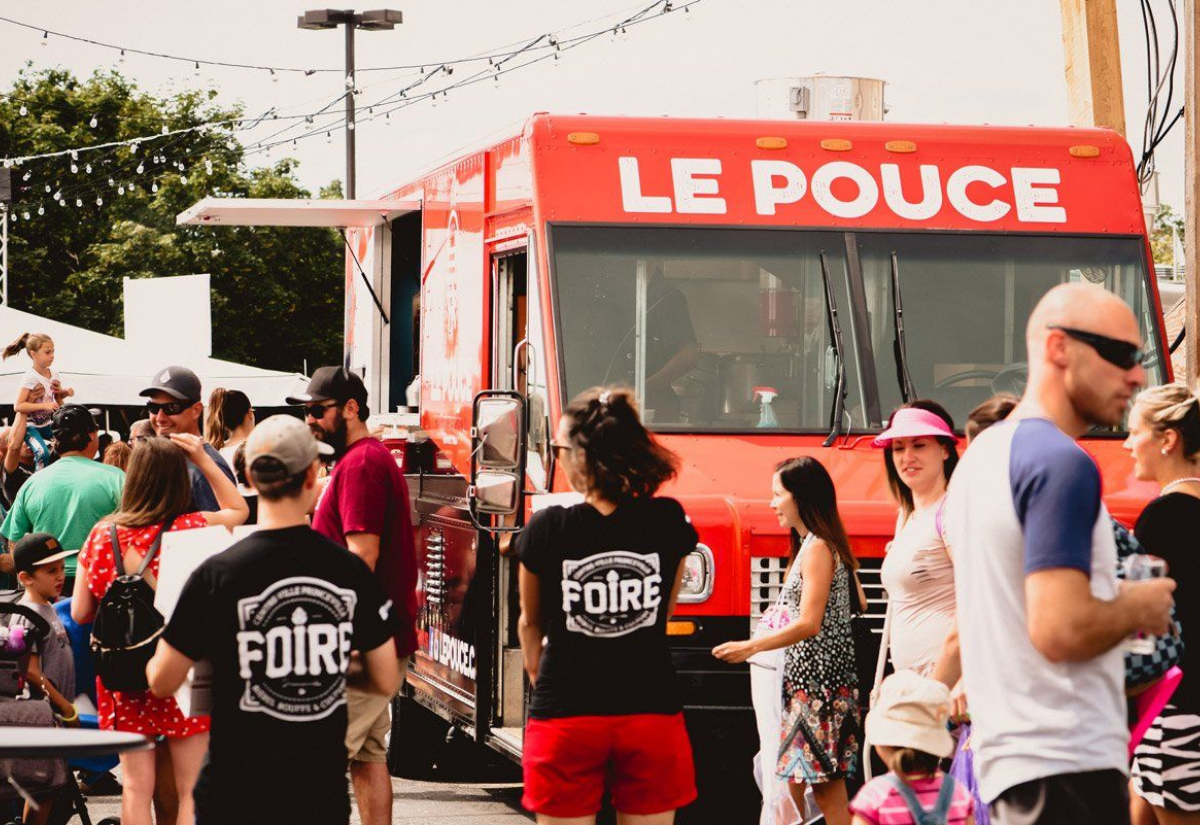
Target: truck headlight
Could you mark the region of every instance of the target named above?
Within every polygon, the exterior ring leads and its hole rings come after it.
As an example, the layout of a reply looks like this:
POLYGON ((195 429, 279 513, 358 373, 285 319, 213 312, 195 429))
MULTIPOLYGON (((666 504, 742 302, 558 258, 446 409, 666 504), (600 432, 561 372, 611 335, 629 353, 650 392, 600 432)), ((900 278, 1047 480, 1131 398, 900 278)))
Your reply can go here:
POLYGON ((697 544, 696 549, 685 557, 682 563, 684 567, 681 587, 678 599, 679 603, 696 603, 705 601, 710 597, 713 591, 715 571, 713 553, 705 544, 697 544))

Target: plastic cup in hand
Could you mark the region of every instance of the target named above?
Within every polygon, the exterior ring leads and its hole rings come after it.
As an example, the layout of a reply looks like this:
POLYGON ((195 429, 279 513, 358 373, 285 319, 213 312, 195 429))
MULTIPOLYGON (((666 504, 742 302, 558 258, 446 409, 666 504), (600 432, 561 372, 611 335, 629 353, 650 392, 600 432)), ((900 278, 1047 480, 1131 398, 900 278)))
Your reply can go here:
MULTIPOLYGON (((1164 559, 1146 554, 1133 554, 1125 559, 1123 566, 1126 580, 1132 582, 1165 577, 1167 566, 1164 559)), ((1129 653, 1141 655, 1148 655, 1154 653, 1156 636, 1138 631, 1124 642, 1124 650, 1129 653)))

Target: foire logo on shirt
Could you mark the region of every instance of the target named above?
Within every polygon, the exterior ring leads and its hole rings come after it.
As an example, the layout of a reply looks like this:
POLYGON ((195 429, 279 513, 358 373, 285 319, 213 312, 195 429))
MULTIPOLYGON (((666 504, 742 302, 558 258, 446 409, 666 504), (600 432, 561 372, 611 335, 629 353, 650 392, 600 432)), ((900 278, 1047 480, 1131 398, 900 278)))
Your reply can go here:
POLYGON ((306 722, 326 718, 345 702, 345 676, 350 661, 356 593, 317 578, 292 577, 273 583, 259 595, 240 599, 237 606, 240 631, 237 635, 239 675, 246 685, 239 704, 242 711, 263 713, 285 721, 306 722))
POLYGON ((565 614, 567 630, 598 638, 618 637, 655 624, 662 599, 662 581, 659 556, 653 553, 642 555, 627 551, 609 551, 578 560, 564 560, 562 570, 562 607, 565 614))

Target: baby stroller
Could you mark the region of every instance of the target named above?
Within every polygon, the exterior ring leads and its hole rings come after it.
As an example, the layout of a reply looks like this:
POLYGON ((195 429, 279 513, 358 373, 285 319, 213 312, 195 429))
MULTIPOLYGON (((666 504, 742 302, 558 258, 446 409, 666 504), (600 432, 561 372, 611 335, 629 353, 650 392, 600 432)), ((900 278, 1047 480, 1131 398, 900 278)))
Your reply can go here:
MULTIPOLYGON (((29 657, 32 650, 42 643, 50 633, 50 625, 35 611, 14 601, 12 592, 0 595, 0 624, 4 625, 0 647, 0 725, 25 725, 33 727, 54 727, 55 721, 54 712, 47 700, 19 699, 28 676, 29 657), (7 616, 19 615, 29 623, 30 629, 24 634, 16 632, 24 628, 7 628, 7 616)), ((4 811, 3 823, 18 821, 23 802, 31 797, 39 799, 54 798, 50 821, 54 825, 69 822, 77 813, 84 825, 92 825, 74 775, 61 759, 0 759, 0 810, 4 811)), ((107 818, 97 825, 119 825, 119 819, 107 818)))

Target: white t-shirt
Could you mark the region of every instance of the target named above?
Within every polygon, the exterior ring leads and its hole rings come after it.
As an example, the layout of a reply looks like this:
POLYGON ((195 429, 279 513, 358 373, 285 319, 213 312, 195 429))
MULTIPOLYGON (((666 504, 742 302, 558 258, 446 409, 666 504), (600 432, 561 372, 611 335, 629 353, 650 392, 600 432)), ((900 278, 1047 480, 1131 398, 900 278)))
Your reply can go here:
POLYGON ((1127 772, 1128 731, 1125 718, 1123 656, 1119 646, 1089 661, 1051 663, 1029 641, 1025 589, 1025 576, 1044 569, 1075 568, 1089 576, 1091 593, 1100 600, 1116 598, 1116 549, 1109 515, 1100 501, 1100 474, 1093 460, 1070 438, 1045 419, 1031 418, 995 424, 970 444, 951 481, 944 518, 946 538, 955 551, 958 620, 964 682, 973 724, 972 741, 982 797, 988 803, 1017 784, 1057 775, 1112 769, 1127 772))
POLYGON ((932 506, 912 513, 906 521, 902 515, 898 518, 895 536, 882 563, 881 580, 887 592, 892 613, 889 642, 890 654, 896 669, 911 669, 922 675, 929 675, 940 656, 945 642, 955 626, 955 596, 954 567, 944 541, 937 530, 937 513, 942 504, 940 500, 932 506))
MULTIPOLYGON (((40 386, 44 387, 44 395, 39 403, 49 402, 55 399, 51 383, 59 378, 58 372, 51 367, 50 377, 43 376, 31 367, 22 377, 20 388, 33 390, 40 386)), ((39 427, 49 423, 53 415, 51 411, 44 410, 28 414, 29 421, 39 427)))

